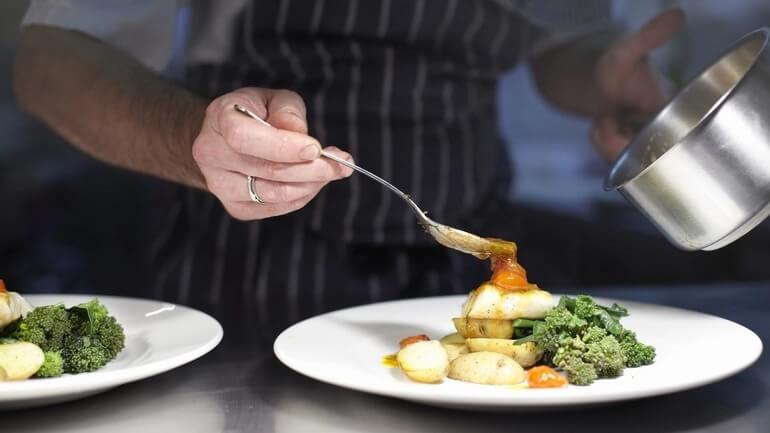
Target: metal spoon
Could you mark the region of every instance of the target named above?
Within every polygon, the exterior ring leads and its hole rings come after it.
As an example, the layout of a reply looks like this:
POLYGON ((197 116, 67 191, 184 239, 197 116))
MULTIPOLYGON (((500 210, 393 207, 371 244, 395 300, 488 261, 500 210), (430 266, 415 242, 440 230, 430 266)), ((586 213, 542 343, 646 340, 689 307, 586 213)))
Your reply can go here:
MULTIPOLYGON (((340 158, 321 149, 320 155, 325 157, 363 174, 375 180, 385 186, 405 201, 416 216, 420 225, 441 245, 485 259, 491 256, 506 256, 515 257, 517 248, 515 243, 497 239, 484 238, 437 222, 429 218, 425 212, 413 201, 409 195, 403 192, 386 180, 363 168, 340 158)), ((235 104, 233 109, 273 129, 273 126, 245 107, 235 104)))

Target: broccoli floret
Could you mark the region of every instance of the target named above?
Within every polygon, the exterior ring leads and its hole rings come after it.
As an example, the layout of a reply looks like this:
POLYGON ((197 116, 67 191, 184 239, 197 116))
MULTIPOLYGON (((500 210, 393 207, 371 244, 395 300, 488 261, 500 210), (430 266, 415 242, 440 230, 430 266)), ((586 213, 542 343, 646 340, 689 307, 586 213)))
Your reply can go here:
POLYGON ((617 377, 621 375, 625 366, 623 353, 617 340, 612 336, 606 336, 599 341, 586 344, 586 349, 583 355, 582 359, 586 362, 593 365, 596 370, 598 377, 605 378, 617 377))
POLYGON ((598 376, 594 366, 583 361, 580 357, 571 355, 567 355, 563 356, 558 356, 554 359, 560 361, 555 365, 566 373, 569 383, 576 385, 590 385, 598 376))
POLYGON ((104 366, 110 361, 109 352, 98 340, 85 336, 69 338, 66 344, 66 348, 63 354, 64 360, 64 368, 65 372, 75 374, 94 371, 104 366))
POLYGON ((618 318, 628 315, 627 310, 615 304, 611 307, 604 307, 598 304, 589 296, 582 295, 575 298, 562 297, 558 305, 547 313, 544 319, 527 324, 532 327, 532 334, 522 340, 533 341, 544 351, 543 361, 563 370, 567 374, 568 382, 579 385, 587 385, 599 378, 617 377, 622 374, 624 368, 650 364, 655 358, 655 349, 639 342, 634 333, 623 328, 618 318))
POLYGON ((48 377, 57 377, 62 375, 64 363, 61 353, 59 352, 48 351, 44 353, 44 362, 40 369, 35 373, 35 377, 45 378, 48 377))
POLYGON ((625 366, 631 368, 652 364, 656 355, 655 348, 644 344, 638 341, 634 332, 627 330, 625 330, 620 340, 620 346, 623 354, 625 366))
POLYGON ((93 371, 102 367, 108 362, 115 358, 124 347, 125 339, 124 330, 114 317, 110 316, 105 308, 97 299, 71 309, 70 322, 73 330, 72 334, 65 343, 64 357, 65 361, 65 371, 71 373, 79 373, 93 371))
POLYGON ((61 304, 35 308, 26 318, 18 320, 4 330, 8 337, 36 344, 46 353, 46 362, 37 374, 38 377, 52 377, 67 373, 79 373, 93 371, 102 367, 117 356, 124 347, 125 337, 123 328, 98 300, 93 300, 68 309, 61 304))
POLYGON ((597 343, 603 340, 608 335, 605 329, 596 326, 588 327, 581 337, 582 341, 586 343, 597 343))
POLYGON ((8 327, 8 336, 23 341, 29 342, 38 345, 44 351, 60 351, 63 349, 64 341, 71 332, 71 327, 68 318, 69 314, 65 307, 61 303, 56 305, 45 306, 34 308, 24 319, 19 319, 8 327))
POLYGON ((106 316, 94 325, 94 331, 91 335, 95 338, 98 339, 103 348, 105 349, 110 360, 114 359, 124 348, 125 340, 125 335, 122 326, 118 323, 114 317, 106 316))
POLYGON ((560 306, 549 311, 543 321, 534 324, 533 329, 533 338, 543 350, 545 359, 550 359, 556 352, 563 343, 563 339, 568 338, 572 335, 576 335, 583 331, 587 325, 587 322, 577 317, 569 311, 566 307, 560 306))

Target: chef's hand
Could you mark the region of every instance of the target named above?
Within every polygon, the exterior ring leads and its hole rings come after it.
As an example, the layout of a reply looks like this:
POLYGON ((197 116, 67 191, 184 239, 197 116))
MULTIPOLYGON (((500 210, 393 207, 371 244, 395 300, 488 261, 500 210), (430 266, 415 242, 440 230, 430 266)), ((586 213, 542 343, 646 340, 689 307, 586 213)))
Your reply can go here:
MULTIPOLYGON (((208 105, 201 130, 192 147, 193 156, 205 178, 208 189, 217 197, 232 216, 240 220, 256 220, 285 214, 303 208, 328 182, 349 176, 353 171, 336 162, 320 157, 321 146, 316 139, 308 135, 305 106, 301 97, 292 91, 255 88, 242 88, 217 98, 208 105), (232 107, 236 104, 247 108, 275 127, 271 128, 238 112, 232 107), (250 197, 247 182, 247 175, 253 176, 254 189, 264 204, 254 203, 250 197)), ((336 148, 330 147, 324 150, 352 162, 352 156, 336 148)))
POLYGON ((592 141, 599 152, 606 160, 613 161, 628 143, 633 135, 636 124, 644 123, 660 110, 666 101, 667 95, 663 88, 664 79, 648 60, 648 53, 667 42, 684 26, 685 16, 681 9, 672 8, 658 15, 643 26, 640 30, 614 42, 599 58, 596 71, 599 91, 602 102, 602 111, 594 118, 591 133, 592 141))

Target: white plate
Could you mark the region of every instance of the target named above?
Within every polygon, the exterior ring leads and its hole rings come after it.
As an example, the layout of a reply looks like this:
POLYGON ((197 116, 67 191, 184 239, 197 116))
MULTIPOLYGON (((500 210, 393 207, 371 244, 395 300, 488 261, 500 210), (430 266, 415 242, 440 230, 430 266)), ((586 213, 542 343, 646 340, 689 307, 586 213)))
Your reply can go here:
POLYGON ((477 385, 448 379, 437 385, 414 383, 407 379, 399 369, 385 367, 381 362, 382 357, 398 350, 398 340, 406 336, 425 333, 436 339, 454 331, 450 319, 458 315, 465 296, 450 296, 398 301, 369 305, 332 312, 297 323, 280 334, 274 345, 275 354, 288 367, 309 377, 346 388, 438 406, 471 409, 502 410, 514 408, 546 408, 560 406, 601 404, 664 394, 696 387, 723 379, 751 365, 760 355, 763 346, 759 337, 747 328, 722 318, 687 310, 641 303, 596 298, 602 304, 619 303, 629 309, 630 316, 622 319, 623 325, 636 332, 641 341, 656 347, 657 355, 654 365, 626 370, 621 378, 600 380, 587 387, 571 386, 558 389, 534 389, 477 385), (729 348, 730 354, 719 353, 718 346, 729 348))
MULTIPOLYGON (((72 400, 105 391, 111 388, 165 372, 199 358, 217 346, 223 335, 222 327, 215 319, 203 313, 183 306, 150 300, 105 296, 97 296, 124 328, 126 335, 125 347, 115 360, 96 372, 45 379, 34 379, 16 382, 0 382, 0 410, 32 407, 72 400)), ((91 300, 95 296, 79 295, 26 295, 26 299, 34 306, 62 303, 70 306, 91 300)))

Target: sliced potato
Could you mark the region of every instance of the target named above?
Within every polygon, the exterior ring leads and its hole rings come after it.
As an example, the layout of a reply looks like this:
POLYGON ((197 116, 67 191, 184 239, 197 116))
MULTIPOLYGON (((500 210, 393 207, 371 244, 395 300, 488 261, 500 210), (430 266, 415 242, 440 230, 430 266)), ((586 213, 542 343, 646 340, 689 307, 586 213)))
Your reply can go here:
POLYGON ((466 338, 506 338, 510 339, 513 335, 513 329, 512 320, 500 319, 480 319, 461 317, 452 319, 455 327, 460 335, 466 338))
POLYGON ((401 368, 410 379, 420 382, 431 383, 440 382, 446 375, 448 370, 449 362, 446 351, 439 341, 434 340, 430 341, 422 341, 408 345, 399 351, 397 355, 397 360, 401 368))
POLYGON ((512 385, 521 383, 527 378, 524 369, 515 361, 510 357, 494 352, 476 352, 458 356, 450 365, 448 376, 451 378, 472 383, 492 385, 512 385))
POLYGON ((466 340, 466 344, 470 352, 493 352, 502 354, 510 357, 523 367, 526 368, 533 366, 542 357, 542 351, 538 349, 534 342, 530 342, 519 345, 514 344, 516 340, 489 338, 470 338, 466 340))
POLYGON ((459 356, 465 354, 469 353, 469 347, 465 344, 441 344, 446 351, 449 362, 451 362, 459 356))
POLYGON ((469 353, 468 347, 466 346, 464 337, 458 333, 453 333, 445 336, 439 340, 447 353, 448 358, 449 362, 451 362, 460 355, 464 354, 469 353))
POLYGON ((465 337, 458 333, 451 333, 441 338, 440 341, 443 344, 465 344, 465 337))
POLYGON ((0 344, 0 366, 6 373, 6 380, 21 380, 29 378, 37 372, 44 363, 44 353, 37 345, 26 342, 13 342, 15 343, 0 344))

